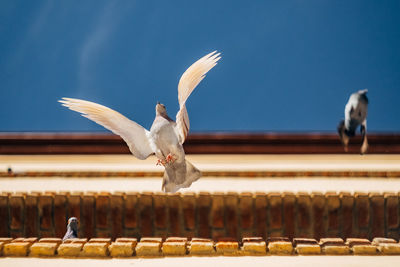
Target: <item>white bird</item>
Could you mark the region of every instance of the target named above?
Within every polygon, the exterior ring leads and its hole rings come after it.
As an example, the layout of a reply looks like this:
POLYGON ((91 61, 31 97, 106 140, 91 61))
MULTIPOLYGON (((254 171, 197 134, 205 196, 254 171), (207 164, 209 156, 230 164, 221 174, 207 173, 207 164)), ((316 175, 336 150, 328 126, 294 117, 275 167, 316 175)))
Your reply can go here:
POLYGON ((355 136, 356 129, 360 126, 360 131, 362 135, 362 139, 361 154, 365 154, 368 149, 368 143, 366 133, 367 121, 368 103, 368 99, 366 95, 368 91, 367 89, 357 91, 351 95, 345 107, 345 119, 339 123, 338 128, 339 135, 344 146, 346 153, 348 149, 349 138, 355 136))
POLYGON ((130 120, 121 114, 107 107, 92 102, 70 98, 62 98, 59 102, 70 109, 79 112, 85 117, 101 125, 116 134, 121 136, 128 146, 132 154, 139 159, 143 160, 154 154, 158 159, 157 165, 163 165, 165 169, 162 186, 162 190, 166 192, 175 192, 182 188, 189 187, 192 183, 201 177, 201 172, 188 161, 186 160, 183 145, 188 134, 190 126, 189 119, 186 107, 186 101, 192 92, 205 76, 207 72, 215 66, 220 58, 220 54, 215 51, 201 58, 190 66, 183 74, 178 85, 178 98, 180 109, 176 116, 176 122, 171 119, 167 114, 165 106, 161 103, 157 103, 156 108, 156 116, 152 125, 150 131, 130 120))

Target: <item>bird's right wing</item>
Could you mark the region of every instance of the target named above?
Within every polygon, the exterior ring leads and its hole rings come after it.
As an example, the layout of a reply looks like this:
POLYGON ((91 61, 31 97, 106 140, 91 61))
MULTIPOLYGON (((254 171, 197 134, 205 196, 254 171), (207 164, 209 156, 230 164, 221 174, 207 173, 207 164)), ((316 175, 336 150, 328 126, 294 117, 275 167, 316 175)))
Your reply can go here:
POLYGON ((121 114, 105 106, 88 101, 70 98, 61 98, 63 99, 58 101, 64 106, 74 111, 81 113, 81 115, 101 125, 116 134, 122 137, 127 144, 132 154, 139 159, 145 159, 150 155, 154 153, 149 141, 150 132, 135 122, 130 120, 121 114))
POLYGON ((179 140, 181 144, 183 144, 188 134, 190 127, 189 118, 186 107, 186 102, 188 98, 197 85, 205 78, 206 73, 214 67, 217 63, 220 58, 220 54, 215 51, 201 58, 190 66, 183 74, 180 79, 178 86, 178 97, 180 108, 176 116, 177 130, 179 136, 179 140))

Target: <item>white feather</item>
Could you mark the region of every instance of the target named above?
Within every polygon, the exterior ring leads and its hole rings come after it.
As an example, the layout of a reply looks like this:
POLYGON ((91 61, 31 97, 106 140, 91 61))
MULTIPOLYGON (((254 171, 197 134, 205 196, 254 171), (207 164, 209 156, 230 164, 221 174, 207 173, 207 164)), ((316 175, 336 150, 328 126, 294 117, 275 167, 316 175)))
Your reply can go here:
POLYGON ((187 110, 185 105, 188 98, 192 92, 205 76, 207 72, 213 68, 217 63, 220 58, 220 54, 215 51, 201 58, 190 66, 182 75, 178 85, 178 97, 180 108, 176 116, 176 129, 179 136, 180 143, 183 144, 188 134, 190 128, 190 124, 188 115, 187 110))
POLYGON ((121 114, 107 107, 91 102, 83 100, 70 98, 61 98, 64 100, 59 100, 62 105, 67 107, 72 110, 81 113, 85 117, 101 125, 116 134, 121 136, 128 146, 132 154, 139 159, 145 159, 154 152, 150 145, 151 141, 149 138, 150 132, 135 122, 130 120, 121 114))

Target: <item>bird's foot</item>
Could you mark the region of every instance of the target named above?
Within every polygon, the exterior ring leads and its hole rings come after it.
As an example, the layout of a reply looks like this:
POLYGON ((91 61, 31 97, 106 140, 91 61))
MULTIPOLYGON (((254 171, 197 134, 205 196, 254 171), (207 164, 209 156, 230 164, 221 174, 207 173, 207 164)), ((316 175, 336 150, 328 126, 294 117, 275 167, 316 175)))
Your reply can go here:
POLYGON ((166 158, 166 163, 170 164, 175 162, 176 161, 176 157, 170 153, 169 153, 166 158))
POLYGON ((158 159, 156 165, 157 166, 165 166, 167 162, 164 160, 158 159))

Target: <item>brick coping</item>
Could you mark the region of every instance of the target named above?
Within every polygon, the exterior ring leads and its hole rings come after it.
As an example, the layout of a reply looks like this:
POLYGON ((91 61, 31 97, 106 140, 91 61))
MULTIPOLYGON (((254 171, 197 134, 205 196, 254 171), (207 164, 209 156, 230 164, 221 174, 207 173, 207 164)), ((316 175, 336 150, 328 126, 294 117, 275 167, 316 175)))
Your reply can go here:
POLYGON ((230 238, 216 240, 201 238, 172 237, 168 238, 143 238, 139 241, 135 238, 118 238, 112 242, 111 238, 71 239, 64 242, 59 238, 45 238, 39 239, 34 237, 26 238, 0 238, 0 257, 62 257, 97 258, 144 257, 149 258, 175 256, 175 257, 194 256, 246 256, 293 255, 400 255, 400 244, 396 239, 377 237, 372 240, 357 238, 348 238, 344 240, 340 238, 322 238, 318 240, 310 238, 295 238, 291 240, 286 237, 270 237, 266 239, 259 237, 250 237, 237 240, 230 238))

